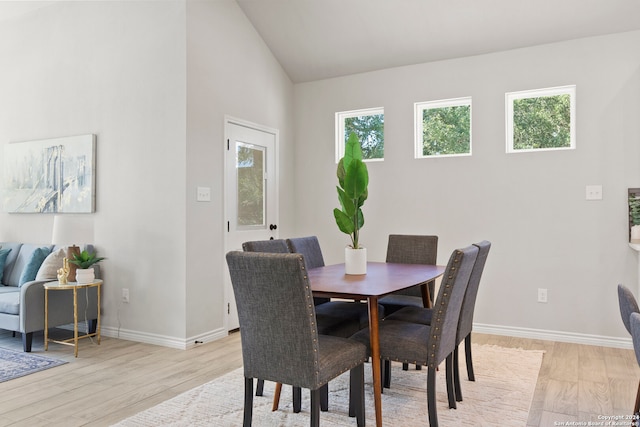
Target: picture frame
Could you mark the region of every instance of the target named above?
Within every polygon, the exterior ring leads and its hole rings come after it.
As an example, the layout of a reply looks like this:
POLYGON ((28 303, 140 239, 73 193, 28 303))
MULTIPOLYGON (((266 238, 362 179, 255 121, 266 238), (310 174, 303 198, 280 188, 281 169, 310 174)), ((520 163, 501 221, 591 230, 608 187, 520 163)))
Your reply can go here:
POLYGON ((4 167, 3 208, 6 213, 95 213, 95 160, 96 136, 92 134, 20 142, 14 142, 4 145, 4 167))

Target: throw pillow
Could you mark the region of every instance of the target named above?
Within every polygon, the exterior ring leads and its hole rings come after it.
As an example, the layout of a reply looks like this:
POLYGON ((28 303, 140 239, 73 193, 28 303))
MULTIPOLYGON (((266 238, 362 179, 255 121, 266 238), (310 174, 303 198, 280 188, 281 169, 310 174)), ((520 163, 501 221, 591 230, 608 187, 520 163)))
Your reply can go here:
POLYGON ((11 249, 0 249, 0 279, 1 279, 3 275, 3 271, 5 266, 8 255, 11 251, 11 249))
POLYGON ((64 259, 66 256, 65 250, 61 248, 57 251, 51 253, 47 256, 42 264, 39 269, 35 278, 35 280, 57 280, 57 273, 59 269, 63 267, 64 259))
POLYGON ((48 248, 37 248, 33 253, 30 260, 29 260, 22 273, 19 280, 19 286, 21 286, 25 283, 35 280, 38 271, 40 267, 48 255, 50 251, 48 248))

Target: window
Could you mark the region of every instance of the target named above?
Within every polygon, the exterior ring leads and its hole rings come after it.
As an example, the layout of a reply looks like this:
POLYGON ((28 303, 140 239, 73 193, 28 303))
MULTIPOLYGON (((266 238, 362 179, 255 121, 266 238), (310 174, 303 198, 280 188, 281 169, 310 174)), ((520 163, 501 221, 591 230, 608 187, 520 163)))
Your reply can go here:
POLYGON ((471 97, 417 103, 414 105, 415 115, 415 158, 422 158, 440 156, 454 156, 471 155, 471 97))
POLYGON ((566 86, 561 87, 506 93, 506 115, 507 153, 570 149, 575 149, 575 86, 566 86))
POLYGON ((358 136, 361 145, 364 161, 379 160, 384 160, 384 108, 372 108, 370 109, 356 110, 336 113, 336 162, 338 163, 344 154, 345 145, 349 135, 353 132, 358 136))

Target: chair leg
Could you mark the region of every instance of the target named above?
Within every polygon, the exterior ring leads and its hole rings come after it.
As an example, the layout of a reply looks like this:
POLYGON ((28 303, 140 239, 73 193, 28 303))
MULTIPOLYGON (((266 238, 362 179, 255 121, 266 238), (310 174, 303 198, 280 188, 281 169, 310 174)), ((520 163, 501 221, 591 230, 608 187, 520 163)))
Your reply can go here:
POLYGON ((365 415, 364 404, 365 400, 364 391, 364 365, 362 364, 350 370, 349 404, 349 417, 356 417, 358 427, 365 427, 365 415))
POLYGON ((245 383, 244 404, 244 408, 243 427, 251 427, 252 423, 252 415, 253 393, 253 378, 249 378, 245 377, 245 383))
POLYGON ((636 397, 636 400, 634 408, 634 412, 633 414, 634 416, 640 412, 640 383, 639 381, 638 389, 636 397))
POLYGON ((328 411, 328 383, 327 383, 319 389, 320 403, 320 410, 325 412, 328 411))
POLYGON ((294 413, 299 413, 301 410, 301 389, 302 388, 293 386, 292 388, 293 400, 293 409, 294 413))
POLYGON ((416 365, 416 369, 415 367, 416 370, 421 370, 422 369, 422 365, 416 365))
POLYGON ((256 392, 256 396, 263 396, 264 382, 264 380, 260 379, 257 380, 256 392))
POLYGON ((391 360, 381 359, 381 370, 383 381, 382 393, 384 388, 390 388, 391 376, 391 360))
POLYGON ((465 338, 465 352, 467 369, 468 377, 469 381, 475 381, 472 358, 471 341, 471 332, 465 338))
POLYGON ((403 363, 402 368, 405 371, 409 370, 408 369, 408 363, 403 363))
POLYGON ((436 369, 429 366, 427 376, 427 389, 428 407, 429 427, 438 427, 438 422, 436 402, 436 369))
POLYGON ((457 409, 456 398, 454 389, 453 368, 453 354, 449 354, 446 359, 446 368, 445 372, 447 391, 448 400, 450 409, 457 409))
POLYGON ((272 412, 278 410, 280 397, 282 388, 282 383, 276 383, 272 408, 272 412))
POLYGON ((310 427, 319 427, 320 407, 320 395, 321 393, 319 388, 315 390, 311 390, 311 406, 310 410, 311 414, 310 421, 310 427))
POLYGON ((455 398, 457 402, 461 402, 463 400, 462 398, 460 378, 459 365, 459 347, 456 345, 454 352, 453 365, 454 388, 455 390, 455 398))

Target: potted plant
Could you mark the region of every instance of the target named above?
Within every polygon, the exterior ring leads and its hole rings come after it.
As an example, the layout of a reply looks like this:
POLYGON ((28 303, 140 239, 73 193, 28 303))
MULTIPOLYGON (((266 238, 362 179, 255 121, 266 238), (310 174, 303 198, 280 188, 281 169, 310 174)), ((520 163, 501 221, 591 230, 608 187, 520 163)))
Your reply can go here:
POLYGON ((76 273, 76 280, 78 284, 85 284, 92 283, 95 278, 95 273, 92 266, 97 263, 105 259, 104 257, 97 257, 97 253, 90 253, 84 249, 80 254, 73 253, 73 260, 69 260, 69 262, 77 266, 76 273))
POLYGON ((631 228, 630 229, 630 243, 640 243, 640 196, 629 194, 629 211, 631 228))
POLYGON ((338 163, 337 172, 338 183, 337 190, 341 209, 335 208, 333 212, 337 224, 341 232, 349 235, 351 239, 351 245, 345 249, 345 264, 346 274, 366 274, 366 249, 361 246, 359 240, 359 233, 364 224, 364 217, 361 209, 368 196, 368 172, 366 164, 362 161, 362 152, 359 140, 355 133, 351 133, 347 141, 344 155, 338 163))

